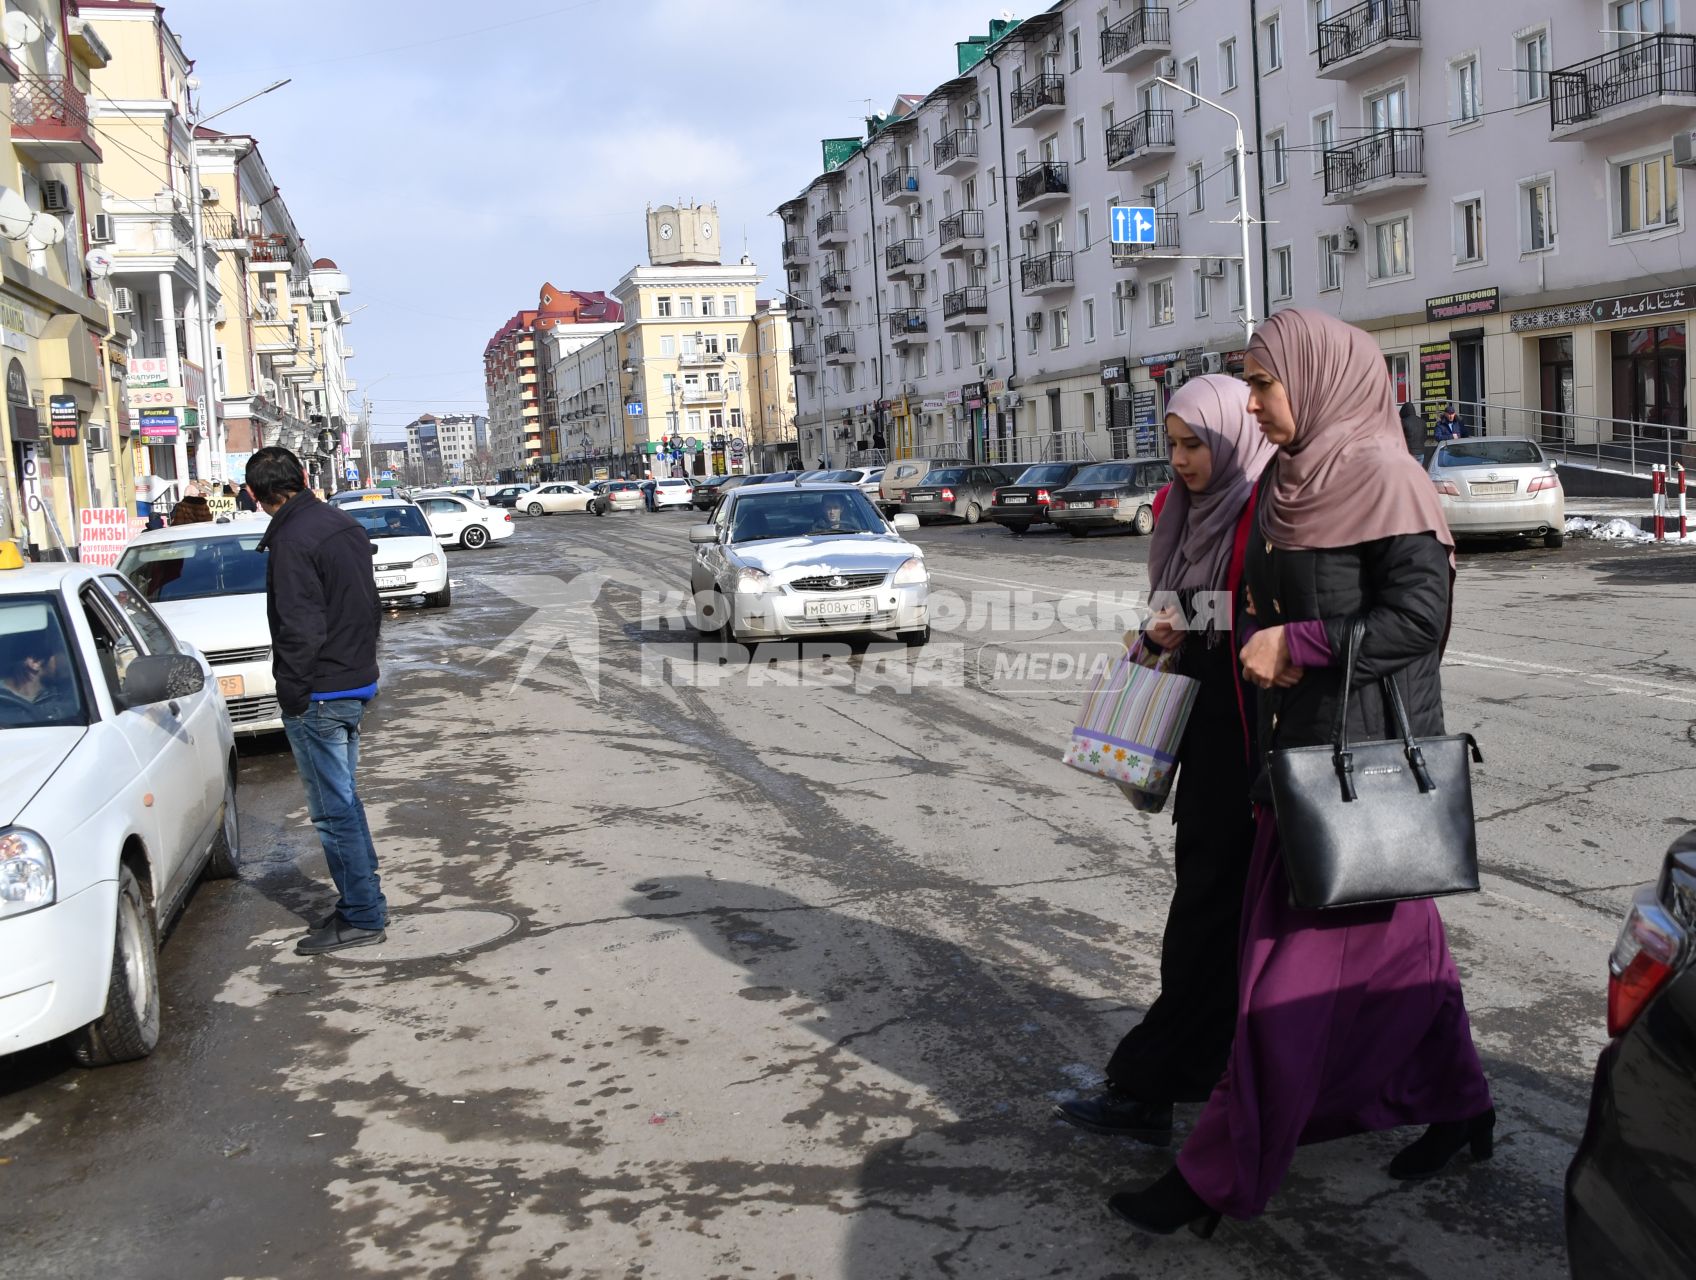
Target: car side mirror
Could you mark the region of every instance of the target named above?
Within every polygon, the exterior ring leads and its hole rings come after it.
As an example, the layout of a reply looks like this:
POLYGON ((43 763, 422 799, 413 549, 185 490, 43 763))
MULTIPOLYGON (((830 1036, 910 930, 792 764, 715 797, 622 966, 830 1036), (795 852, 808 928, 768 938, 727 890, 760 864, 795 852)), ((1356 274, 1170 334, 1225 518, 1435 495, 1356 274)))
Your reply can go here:
POLYGON ((708 523, 691 526, 688 532, 688 539, 691 544, 713 544, 719 541, 717 526, 708 523))
POLYGON ((908 532, 917 530, 921 525, 917 515, 910 513, 896 513, 891 520, 892 527, 898 532, 908 532))
POLYGON ((374 557, 379 553, 379 548, 376 542, 369 542, 369 554, 374 557))
POLYGON ((127 710, 196 694, 205 687, 205 673, 198 660, 189 654, 138 655, 129 662, 121 683, 123 709, 127 710))

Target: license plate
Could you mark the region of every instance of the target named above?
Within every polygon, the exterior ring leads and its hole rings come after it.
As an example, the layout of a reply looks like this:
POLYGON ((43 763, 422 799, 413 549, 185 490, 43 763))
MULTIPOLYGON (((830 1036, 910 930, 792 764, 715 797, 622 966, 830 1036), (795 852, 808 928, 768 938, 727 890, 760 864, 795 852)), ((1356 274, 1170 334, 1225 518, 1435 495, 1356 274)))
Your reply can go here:
POLYGON ((1003 499, 1004 505, 1014 505, 1025 504, 1030 500, 1025 497, 1007 497, 1003 499))
POLYGON ((245 678, 239 675, 217 677, 220 694, 227 699, 245 696, 245 678))
POLYGON ((1500 482, 1472 483, 1469 487, 1470 493, 1474 495, 1496 495, 1513 493, 1516 489, 1517 481, 1500 482))
POLYGON ((868 615, 873 611, 873 601, 869 598, 855 598, 808 601, 804 607, 805 616, 809 618, 819 618, 868 615))
POLYGON ((380 573, 375 575, 376 586, 380 589, 387 588, 402 587, 406 582, 406 577, 404 573, 380 573))
POLYGON ((1092 501, 1075 502, 1068 503, 1068 508, 1074 510, 1093 509, 1095 503, 1092 501))

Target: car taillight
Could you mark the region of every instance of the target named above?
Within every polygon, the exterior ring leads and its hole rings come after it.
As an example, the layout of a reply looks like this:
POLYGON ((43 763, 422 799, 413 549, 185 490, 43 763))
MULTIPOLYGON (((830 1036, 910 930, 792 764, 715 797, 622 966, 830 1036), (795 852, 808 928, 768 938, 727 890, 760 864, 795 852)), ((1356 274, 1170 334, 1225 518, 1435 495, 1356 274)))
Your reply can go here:
POLYGON ((1050 504, 1052 500, 1050 492, 1045 489, 1039 489, 1036 495, 1036 501, 1040 504, 1050 504))
POLYGON ((1106 497, 1104 498, 1097 498, 1094 505, 1098 508, 1116 508, 1119 503, 1118 497, 1106 497))
POLYGON ((1526 489, 1527 494, 1533 494, 1552 489, 1557 490, 1561 488, 1560 479, 1553 473, 1534 477, 1529 482, 1526 489))
POLYGON ((1618 1036, 1628 1029, 1674 971, 1687 941, 1686 930, 1661 903, 1652 885, 1639 890, 1622 926, 1609 962, 1607 1022, 1609 1036, 1618 1036))
POLYGON ((955 500, 955 495, 953 489, 944 487, 941 491, 941 500, 946 503, 953 503, 955 500))
POLYGON ((991 498, 991 504, 994 505, 999 504, 1000 500, 1000 492, 998 488, 992 491, 991 498))
POLYGON ((505 511, 503 517, 506 523, 513 523, 513 514, 509 511, 505 511))
POLYGON ((1435 481, 1435 488, 1437 493, 1444 495, 1455 497, 1461 496, 1458 486, 1454 482, 1445 480, 1435 481))

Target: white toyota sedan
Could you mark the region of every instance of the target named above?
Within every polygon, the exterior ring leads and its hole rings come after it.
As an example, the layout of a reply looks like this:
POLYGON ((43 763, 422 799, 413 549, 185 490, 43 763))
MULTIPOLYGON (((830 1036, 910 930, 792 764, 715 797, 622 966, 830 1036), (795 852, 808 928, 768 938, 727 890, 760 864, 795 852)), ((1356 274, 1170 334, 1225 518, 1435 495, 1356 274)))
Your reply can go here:
POLYGON ((162 1016, 157 959, 158 943, 200 875, 234 876, 240 852, 236 802, 237 759, 229 716, 203 658, 183 646, 131 584, 108 568, 71 564, 24 566, 12 544, 0 543, 0 826, 0 1055, 63 1038, 83 1065, 99 1065, 145 1057, 159 1041, 162 1016))
POLYGON ((929 577, 922 550, 900 535, 917 527, 917 517, 899 514, 887 522, 859 488, 847 484, 787 483, 741 486, 724 496, 710 524, 692 526, 688 537, 696 549, 690 577, 702 630, 717 629, 734 642, 887 632, 914 646, 929 639, 928 598, 929 577))
POLYGON ((510 511, 469 499, 457 493, 437 492, 414 495, 414 499, 438 540, 445 546, 456 546, 472 549, 485 548, 495 541, 511 537, 514 531, 513 518, 510 511))
POLYGON ((594 493, 589 487, 572 482, 551 482, 542 484, 519 496, 514 508, 532 516, 555 513, 587 511, 594 493))

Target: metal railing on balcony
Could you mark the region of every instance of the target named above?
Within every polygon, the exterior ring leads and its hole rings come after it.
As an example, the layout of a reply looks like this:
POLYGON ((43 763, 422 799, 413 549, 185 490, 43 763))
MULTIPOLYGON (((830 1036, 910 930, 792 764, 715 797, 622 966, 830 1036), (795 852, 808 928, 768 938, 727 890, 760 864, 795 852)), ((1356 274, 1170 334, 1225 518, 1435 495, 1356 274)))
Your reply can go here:
POLYGON ((1011 100, 1011 120, 1016 124, 1025 118, 1045 108, 1066 105, 1064 76, 1054 73, 1047 73, 1035 77, 1013 93, 1011 100))
POLYGON ((904 193, 916 197, 919 191, 919 170, 914 166, 893 167, 883 175, 881 182, 881 191, 883 199, 887 201, 904 193))
POLYGON ((894 340, 901 340, 926 334, 928 327, 927 313, 924 308, 900 308, 893 311, 888 318, 888 329, 890 337, 894 340))
POLYGON ((1054 250, 1028 256, 1021 262, 1021 287, 1027 292, 1055 285, 1072 283, 1074 278, 1073 268, 1074 256, 1070 250, 1054 250))
POLYGON ((250 236, 250 257, 251 261, 284 264, 293 264, 294 255, 286 237, 279 234, 271 233, 250 236))
POLYGON ((815 221, 815 239, 822 241, 829 236, 847 234, 847 222, 845 213, 841 211, 829 211, 815 221))
POLYGON ((988 303, 988 290, 986 286, 968 286, 945 294, 942 301, 944 321, 963 315, 987 313, 988 303))
POLYGON ((815 365, 818 360, 818 349, 816 345, 811 343, 798 345, 791 347, 791 363, 796 366, 808 366, 815 365))
POLYGON ((1411 41, 1420 39, 1420 0, 1366 0, 1330 19, 1322 21, 1317 26, 1319 68, 1323 70, 1392 40, 1411 41))
POLYGON ((1019 174, 1016 181, 1017 201, 1022 204, 1047 194, 1063 194, 1069 192, 1069 162, 1048 160, 1028 164, 1019 174))
POLYGON ((1111 260, 1116 265, 1129 265, 1149 256, 1177 250, 1180 245, 1180 216, 1174 213, 1155 212, 1156 237, 1153 243, 1128 244, 1111 244, 1111 260))
POLYGON ((1696 95, 1696 35, 1665 33, 1651 35, 1611 52, 1550 73, 1551 128, 1583 123, 1617 106, 1670 94, 1696 95))
POLYGON ((985 213, 980 209, 963 209, 942 219, 938 225, 939 245, 945 248, 957 242, 969 239, 982 239, 985 234, 985 213))
POLYGON ((805 238, 790 238, 783 241, 782 257, 785 262, 806 260, 810 255, 810 241, 805 238))
POLYGON ((826 358, 853 354, 855 350, 854 332, 849 329, 826 334, 823 343, 823 353, 826 358))
POLYGON ((1107 164, 1116 164, 1152 147, 1175 147, 1175 115, 1171 109, 1146 109, 1106 130, 1107 164))
POLYGON ((821 278, 819 287, 821 298, 828 301, 829 295, 850 293, 851 289, 851 279, 849 273, 842 271, 837 271, 826 275, 821 278))
POLYGON ((903 239, 887 245, 885 256, 886 270, 897 271, 910 267, 922 265, 924 254, 923 241, 918 239, 903 239))
POLYGON ((933 165, 939 169, 958 160, 978 157, 978 135, 975 129, 965 128, 954 130, 944 135, 933 147, 933 165))
POLYGON ((1169 46, 1171 42, 1170 9, 1162 8, 1138 8, 1119 22, 1102 30, 1100 34, 1101 61, 1104 66, 1112 64, 1145 46, 1169 46))
POLYGON ((84 130, 89 128, 86 97, 68 76, 60 75, 41 75, 23 71, 11 88, 12 122, 15 127, 51 125, 84 130))
POLYGON ((1374 133, 1342 147, 1324 152, 1325 192, 1327 196, 1352 194, 1375 183, 1398 178, 1423 177, 1423 131, 1419 128, 1395 128, 1374 133))

